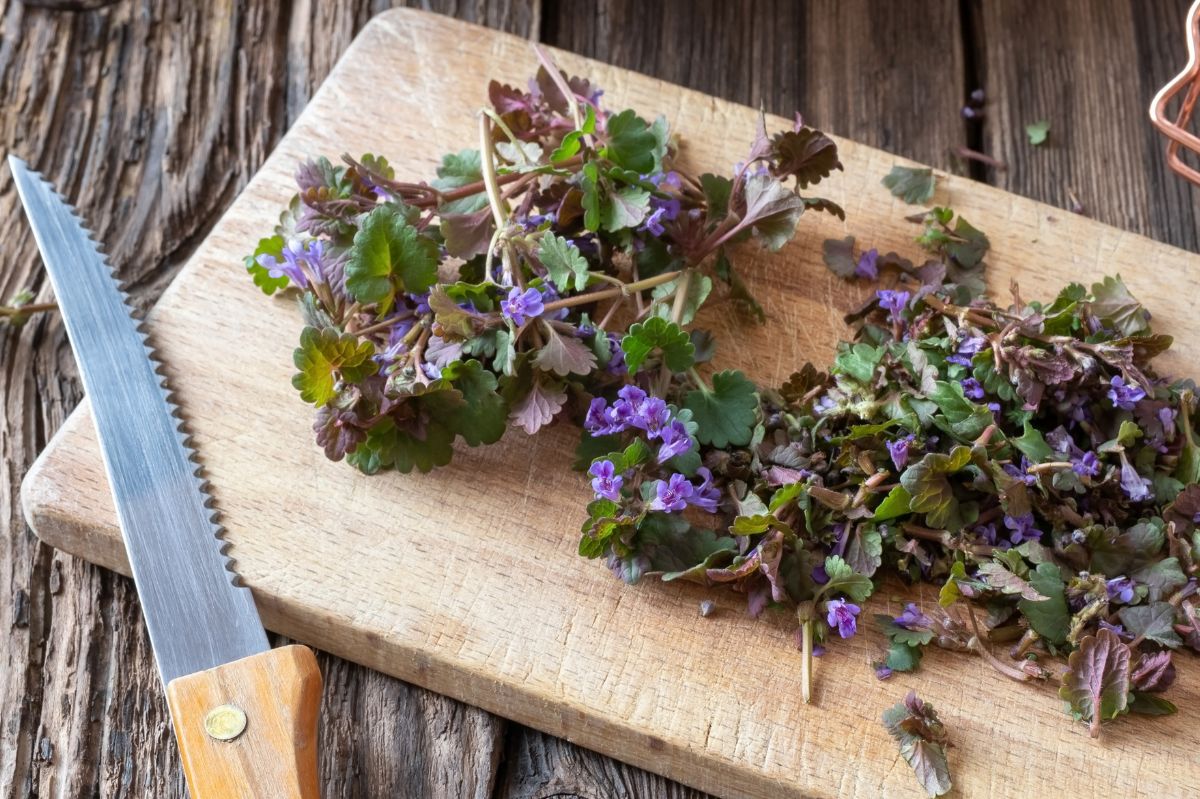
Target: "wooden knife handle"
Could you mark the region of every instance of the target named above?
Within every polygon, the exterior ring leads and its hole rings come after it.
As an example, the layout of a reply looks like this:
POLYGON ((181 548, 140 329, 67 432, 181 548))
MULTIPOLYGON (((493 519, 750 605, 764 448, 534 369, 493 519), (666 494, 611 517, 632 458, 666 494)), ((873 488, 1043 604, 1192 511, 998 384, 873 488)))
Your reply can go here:
POLYGON ((317 768, 317 721, 321 691, 321 676, 312 650, 293 644, 170 681, 167 687, 168 701, 192 799, 319 799, 317 768))

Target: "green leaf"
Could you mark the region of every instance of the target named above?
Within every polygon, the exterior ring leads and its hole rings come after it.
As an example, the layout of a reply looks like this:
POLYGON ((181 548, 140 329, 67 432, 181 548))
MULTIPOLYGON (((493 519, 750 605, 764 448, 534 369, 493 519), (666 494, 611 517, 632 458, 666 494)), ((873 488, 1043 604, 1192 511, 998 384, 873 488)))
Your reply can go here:
POLYGON ((1150 602, 1156 602, 1166 598, 1187 583, 1187 577, 1183 572, 1176 557, 1171 557, 1156 561, 1132 572, 1131 577, 1136 583, 1148 586, 1148 598, 1150 602))
POLYGON ((877 507, 872 518, 877 522, 892 519, 907 514, 911 511, 911 495, 903 484, 897 484, 877 507))
POLYGON ((870 578, 858 573, 842 558, 836 555, 830 555, 825 559, 824 568, 830 580, 819 588, 818 598, 822 595, 844 594, 857 603, 864 602, 872 593, 874 585, 870 578))
POLYGON ((1200 446, 1198 446, 1194 435, 1190 410, 1190 395, 1187 395, 1177 416, 1182 439, 1182 446, 1176 468, 1173 476, 1187 487, 1200 482, 1200 446))
POLYGON ((635 186, 625 186, 608 194, 601 206, 601 225, 604 230, 614 232, 639 226, 645 220, 649 207, 650 192, 635 186))
POLYGON ((894 618, 887 614, 875 614, 875 618, 885 636, 891 641, 915 647, 927 644, 934 638, 934 631, 929 629, 910 630, 895 623, 894 618))
POLYGON ((1131 698, 1128 706, 1129 712, 1149 716, 1162 716, 1175 714, 1178 709, 1173 703, 1154 694, 1141 692, 1131 692, 1131 698))
POLYGON ((1054 453, 1039 430, 1031 425, 1029 421, 1025 421, 1022 436, 1010 439, 1011 443, 1034 464, 1050 461, 1054 458, 1054 453))
POLYGON ((538 350, 533 362, 537 368, 562 376, 570 374, 589 375, 596 366, 596 356, 584 342, 573 336, 562 334, 546 321, 542 320, 542 328, 546 336, 546 343, 538 350))
POLYGON ((882 534, 872 525, 861 525, 849 534, 844 554, 844 558, 855 571, 869 577, 873 576, 882 563, 882 534))
POLYGON ((870 383, 877 367, 883 355, 884 350, 865 343, 850 344, 846 342, 840 342, 834 364, 834 372, 849 375, 859 382, 865 384, 870 383))
POLYGON ((954 447, 950 453, 928 453, 918 463, 909 466, 901 476, 900 481, 911 497, 909 505, 911 511, 925 514, 927 524, 932 527, 956 531, 961 528, 963 523, 958 504, 947 476, 961 470, 971 461, 970 448, 960 445, 954 447))
POLYGON ((1070 628, 1070 615, 1065 596, 1065 587, 1058 568, 1054 563, 1040 563, 1029 576, 1029 583, 1039 593, 1047 598, 1043 601, 1031 601, 1023 598, 1018 604, 1019 611, 1025 615, 1034 631, 1053 644, 1062 645, 1066 643, 1070 628))
POLYGON ((925 204, 931 201, 934 194, 936 182, 932 169, 928 168, 914 168, 897 165, 881 181, 886 188, 895 196, 901 199, 908 204, 925 204))
POLYGON ((956 602, 961 596, 961 592, 958 586, 959 580, 966 580, 966 573, 964 564, 960 561, 953 561, 950 574, 945 582, 939 592, 939 605, 943 607, 948 607, 956 602))
POLYGON ((1059 696, 1067 703, 1071 713, 1077 718, 1089 724, 1092 737, 1098 737, 1102 721, 1110 720, 1127 711, 1130 682, 1130 650, 1112 630, 1102 629, 1094 636, 1087 636, 1081 641, 1078 649, 1069 656, 1067 672, 1063 676, 1059 696))
POLYGON ((708 218, 712 220, 720 220, 727 215, 730 196, 732 188, 732 182, 729 178, 708 173, 700 175, 701 188, 708 206, 709 211, 708 218))
POLYGON ((376 372, 379 366, 372 358, 375 349, 369 341, 360 342, 356 336, 341 333, 335 328, 322 328, 307 327, 302 331, 299 348, 294 351, 293 361, 300 372, 292 377, 292 384, 300 393, 303 401, 322 407, 336 396, 335 386, 339 376, 349 382, 356 383, 376 372))
POLYGON ((601 436, 594 436, 586 431, 582 431, 579 442, 575 450, 575 459, 571 467, 578 471, 586 471, 596 459, 606 457, 620 445, 621 435, 616 434, 601 436))
POLYGON ((694 419, 699 425, 696 436, 701 443, 721 448, 729 446, 745 446, 750 442, 757 415, 759 400, 755 385, 738 370, 729 370, 713 374, 710 388, 702 388, 688 392, 683 406, 691 411, 694 419))
POLYGON ((652 317, 644 322, 632 325, 626 335, 622 338, 621 345, 628 370, 631 375, 635 374, 653 350, 661 351, 664 361, 673 372, 683 372, 692 366, 694 361, 694 348, 689 335, 673 322, 657 317, 652 317))
POLYGON ((960 384, 941 381, 936 381, 935 389, 928 398, 936 403, 942 415, 934 417, 934 423, 943 430, 963 442, 971 442, 978 438, 993 421, 992 413, 985 407, 972 402, 965 398, 960 384))
MULTIPOLYGON (((954 232, 954 238, 946 243, 945 250, 958 264, 967 269, 971 269, 979 265, 990 247, 990 243, 987 236, 973 226, 960 216, 955 223, 954 232)), ((967 275, 961 272, 951 275, 955 282, 962 283, 967 275)))
POLYGON ((1147 639, 1173 649, 1182 645, 1182 640, 1174 629, 1175 608, 1167 602, 1160 601, 1145 605, 1121 608, 1118 614, 1127 631, 1136 636, 1143 636, 1147 639))
MULTIPOLYGON (((677 323, 681 325, 689 325, 694 319, 696 314, 711 292, 712 286, 712 281, 708 276, 694 272, 689 279, 688 289, 683 308, 683 312, 677 323)), ((666 298, 674 293, 678 284, 678 279, 654 287, 652 294, 652 299, 662 299, 666 298)), ((673 313, 673 302, 662 301, 656 305, 656 315, 668 319, 673 313)))
POLYGON ((978 570, 979 574, 991 588, 1004 594, 1019 595, 1024 599, 1033 602, 1045 601, 1049 598, 1041 594, 1028 582, 1012 572, 1006 565, 996 561, 980 563, 978 570))
POLYGON ((497 378, 490 372, 485 370, 479 360, 453 361, 443 369, 441 377, 452 384, 462 395, 463 402, 455 404, 445 415, 448 425, 470 446, 496 443, 506 431, 507 404, 497 391, 497 378))
POLYGON ((1046 142, 1050 128, 1050 123, 1046 120, 1041 120, 1027 125, 1025 127, 1029 143, 1034 146, 1038 146, 1046 142))
POLYGON ((285 245, 283 237, 279 235, 261 239, 253 254, 244 258, 244 264, 254 283, 268 296, 285 287, 289 284, 289 279, 285 274, 278 277, 271 277, 268 268, 259 264, 257 260, 260 256, 267 255, 279 261, 283 259, 282 252, 285 245))
POLYGON ((548 271, 549 277, 560 293, 565 294, 573 289, 576 293, 587 288, 589 264, 576 245, 557 235, 549 233, 541 238, 538 250, 538 258, 548 271))
POLYGON ((385 468, 393 468, 402 473, 409 473, 415 468, 422 472, 426 472, 449 463, 452 459, 454 434, 440 423, 432 422, 426 425, 419 436, 412 432, 398 428, 391 418, 385 417, 368 431, 367 438, 355 451, 347 456, 347 461, 369 474, 385 468))
POLYGON ((1142 304, 1132 296, 1123 282, 1119 274, 1112 276, 1107 276, 1102 282, 1093 284, 1092 289, 1094 300, 1091 304, 1092 310, 1101 321, 1116 329, 1126 336, 1134 336, 1149 330, 1149 316, 1142 304))
POLYGON ((896 672, 913 672, 920 666, 922 651, 919 647, 893 641, 889 646, 885 663, 888 668, 896 672))
POLYGON ((598 168, 594 161, 590 161, 584 164, 580 172, 582 197, 581 204, 584 211, 584 225, 587 230, 595 232, 600 231, 600 221, 601 193, 598 168))
POLYGON ((658 158, 655 153, 658 146, 658 138, 650 126, 630 108, 609 118, 606 126, 607 142, 603 152, 604 156, 619 166, 646 175, 658 169, 658 158))
POLYGON ((418 232, 394 205, 381 205, 366 216, 354 238, 346 268, 346 289, 359 302, 379 304, 385 312, 397 292, 422 293, 429 289, 437 280, 438 246, 434 240, 418 232))
MULTIPOLYGON (((474 149, 465 149, 457 153, 448 153, 443 156, 441 165, 437 169, 438 178, 430 182, 432 186, 442 192, 447 192, 482 181, 482 162, 480 152, 474 149)), ((443 215, 468 214, 476 212, 487 206, 486 192, 481 188, 479 192, 467 197, 441 204, 438 210, 443 215)))

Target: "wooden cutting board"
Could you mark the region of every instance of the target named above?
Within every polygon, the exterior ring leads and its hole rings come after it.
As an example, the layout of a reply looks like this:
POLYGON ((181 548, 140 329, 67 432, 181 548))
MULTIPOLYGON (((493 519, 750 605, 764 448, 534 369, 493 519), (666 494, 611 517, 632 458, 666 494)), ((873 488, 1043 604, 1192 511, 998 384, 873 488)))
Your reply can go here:
MULTIPOLYGON (((328 462, 310 438, 311 413, 290 386, 292 350, 302 325, 293 303, 263 297, 245 275, 241 259, 272 226, 292 190, 296 162, 320 154, 380 152, 405 176, 431 178, 442 151, 475 146, 476 117, 490 77, 516 84, 537 69, 530 45, 522 39, 419 12, 398 10, 377 17, 360 35, 288 135, 169 288, 152 314, 152 326, 206 465, 239 570, 252 588, 269 629, 711 792, 731 797, 920 796, 920 789, 878 719, 912 687, 939 709, 951 732, 953 776, 960 796, 1180 796, 1200 793, 1200 768, 1193 737, 1200 714, 1200 662, 1184 657, 1171 696, 1183 712, 1152 724, 1123 719, 1096 741, 1065 715, 1052 687, 1009 683, 976 658, 933 650, 918 673, 877 682, 869 664, 883 648, 871 625, 849 642, 837 642, 817 664, 814 705, 800 703, 792 620, 784 614, 749 620, 741 596, 717 593, 718 613, 702 619, 697 604, 710 593, 692 585, 621 585, 603 566, 576 556, 577 530, 589 489, 568 467, 578 432, 561 425, 530 438, 518 431, 489 449, 459 451, 452 466, 427 475, 361 476, 347 466, 328 462)), ((822 266, 820 242, 853 233, 866 245, 915 255, 909 212, 878 183, 898 158, 851 142, 840 142, 845 169, 819 187, 848 210, 846 224, 817 213, 804 218, 796 241, 773 257, 748 244, 736 256, 771 318, 764 328, 740 329, 729 311, 715 308, 704 321, 720 334, 719 364, 743 368, 760 381, 778 383, 807 360, 828 360, 856 294, 822 266)), ((954 206, 992 238, 990 285, 999 295, 1018 277, 1025 297, 1050 297, 1063 283, 1119 271, 1178 344, 1161 368, 1182 375, 1200 348, 1194 322, 1200 263, 1194 255, 961 178, 941 176, 935 202, 954 206)), ((23 495, 27 518, 45 542, 123 573, 128 570, 86 402, 66 422, 26 479, 23 495)), ((756 127, 754 110, 560 52, 561 66, 606 88, 606 104, 665 114, 684 138, 684 158, 698 170, 727 170, 743 157, 756 127)), ((902 600, 883 592, 866 611, 898 612, 902 600)), ((932 603, 934 588, 916 593, 932 603)))

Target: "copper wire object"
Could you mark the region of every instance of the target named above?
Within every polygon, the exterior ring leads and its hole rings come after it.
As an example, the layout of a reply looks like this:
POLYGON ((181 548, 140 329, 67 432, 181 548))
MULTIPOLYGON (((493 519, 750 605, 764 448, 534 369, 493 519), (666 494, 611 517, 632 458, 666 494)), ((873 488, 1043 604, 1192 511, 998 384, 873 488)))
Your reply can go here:
POLYGON ((1189 11, 1187 19, 1187 36, 1188 60, 1186 68, 1156 94, 1150 106, 1150 118, 1155 127, 1170 139, 1166 151, 1168 165, 1172 170, 1200 186, 1200 172, 1183 161, 1180 155, 1181 147, 1200 157, 1200 138, 1188 130, 1197 100, 1200 96, 1200 59, 1198 55, 1198 42, 1200 38, 1200 0, 1196 0, 1189 11), (1174 121, 1168 116, 1167 107, 1180 93, 1185 93, 1174 121))

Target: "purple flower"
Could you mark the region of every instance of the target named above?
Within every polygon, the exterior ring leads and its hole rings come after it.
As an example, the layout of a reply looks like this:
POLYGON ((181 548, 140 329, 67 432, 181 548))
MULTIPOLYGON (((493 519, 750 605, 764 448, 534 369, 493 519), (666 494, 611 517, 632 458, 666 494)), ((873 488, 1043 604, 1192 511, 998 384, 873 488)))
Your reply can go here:
POLYGON ((976 526, 973 531, 982 541, 990 545, 996 545, 997 541, 997 530, 995 524, 989 523, 976 526))
POLYGON ((1128 639, 1132 637, 1125 632, 1123 625, 1117 624, 1113 624, 1102 618, 1098 623, 1098 628, 1110 630, 1121 638, 1128 639))
POLYGON ((835 408, 836 404, 834 400, 827 394, 825 394, 815 400, 813 406, 813 412, 818 415, 829 413, 835 408))
POLYGON ((1006 514, 1003 518, 1004 525, 1010 531, 1009 539, 1014 546, 1026 541, 1039 540, 1043 533, 1034 526, 1035 520, 1031 512, 1015 517, 1006 514))
POLYGON ((641 402, 630 422, 632 426, 645 431, 648 439, 656 439, 671 420, 670 412, 664 400, 658 397, 649 397, 641 402))
POLYGON ((1121 375, 1114 375, 1110 382, 1111 387, 1108 392, 1108 396, 1114 407, 1125 410, 1133 410, 1136 403, 1147 397, 1145 391, 1136 385, 1132 386, 1126 385, 1121 375))
POLYGON ((639 231, 648 232, 654 236, 661 236, 666 232, 661 222, 667 210, 663 207, 659 207, 652 212, 638 229, 639 231))
POLYGON ((615 408, 609 408, 604 399, 599 397, 592 400, 584 421, 584 427, 592 436, 602 436, 620 432, 627 426, 616 417, 615 408))
POLYGON ((296 240, 291 240, 282 249, 282 262, 270 254, 263 254, 257 257, 256 262, 268 271, 269 276, 276 279, 285 276, 293 285, 305 289, 309 283, 308 276, 301 265, 306 263, 317 280, 324 281, 324 276, 322 260, 324 255, 324 242, 320 240, 312 240, 306 244, 296 240))
POLYGON ((620 339, 616 335, 609 333, 607 339, 610 355, 609 360, 605 368, 610 374, 619 375, 624 374, 628 371, 625 362, 624 352, 620 345, 620 339))
POLYGON ((969 377, 962 380, 961 384, 964 396, 970 399, 979 400, 984 398, 985 394, 984 388, 976 378, 969 377))
POLYGON ((661 443, 657 457, 657 462, 661 464, 674 457, 689 452, 692 446, 691 440, 683 423, 677 420, 671 420, 669 424, 663 427, 659 435, 661 443))
POLYGON ((901 471, 906 467, 910 454, 910 446, 915 439, 914 435, 911 434, 900 440, 885 442, 892 461, 897 471, 901 471))
POLYGON ((414 311, 418 316, 428 314, 432 311, 428 303, 430 292, 426 292, 421 294, 408 294, 407 296, 414 305, 414 311))
POLYGON ((712 485, 712 474, 708 468, 702 466, 697 469, 697 473, 702 479, 702 483, 696 488, 689 503, 710 513, 716 513, 721 495, 720 490, 712 485))
POLYGON ((1135 583, 1130 579, 1120 576, 1106 581, 1106 589, 1109 599, 1118 601, 1125 604, 1129 604, 1133 602, 1135 598, 1135 583))
POLYGON ((681 511, 685 509, 694 492, 694 487, 683 474, 676 473, 671 475, 668 481, 657 480, 654 484, 656 495, 648 507, 650 510, 663 511, 668 513, 681 511))
POLYGON ((591 483, 597 499, 605 499, 617 502, 620 498, 620 490, 623 484, 623 477, 615 474, 615 466, 611 460, 601 460, 592 464, 588 473, 594 478, 591 483))
POLYGON ((1169 407, 1164 407, 1159 409, 1157 416, 1162 427, 1164 436, 1169 440, 1173 438, 1175 434, 1176 428, 1175 419, 1176 421, 1177 411, 1169 407))
POLYGON ((535 288, 528 288, 523 293, 519 287, 513 287, 510 291, 508 297, 501 304, 501 309, 504 316, 512 321, 518 327, 525 324, 527 318, 535 318, 541 315, 545 310, 541 292, 535 288))
POLYGON ((634 425, 634 420, 641 414, 641 409, 647 398, 646 392, 634 385, 626 385, 618 391, 618 399, 613 406, 614 418, 624 426, 634 425))
POLYGON ((880 680, 885 680, 891 677, 894 671, 883 662, 875 664, 874 668, 876 677, 880 680))
POLYGON ((911 296, 909 292, 881 289, 876 292, 879 300, 879 304, 881 308, 889 312, 889 319, 894 322, 900 321, 903 311, 911 296))
POLYGON ((877 263, 879 254, 877 248, 872 248, 862 253, 857 263, 854 273, 856 277, 872 280, 878 279, 878 268, 877 263))
POLYGON ((1150 487, 1151 481, 1140 476, 1134 467, 1122 456, 1122 465, 1120 475, 1120 485, 1131 501, 1138 502, 1145 501, 1151 497, 1150 487))
POLYGON ((1079 458, 1071 458, 1072 469, 1077 475, 1087 477, 1093 477, 1097 475, 1101 469, 1101 465, 1097 456, 1094 452, 1089 451, 1084 453, 1079 458))
POLYGON ((921 612, 920 608, 914 603, 908 603, 902 613, 893 619, 896 625, 909 630, 922 630, 930 628, 933 625, 931 619, 921 612))
POLYGON ((1060 453, 1070 453, 1076 450, 1074 443, 1067 431, 1060 425, 1053 430, 1045 434, 1045 439, 1055 452, 1060 453))
POLYGON ((947 362, 969 367, 974 356, 982 350, 987 341, 986 337, 980 336, 967 336, 959 345, 955 353, 947 357, 947 362))
POLYGON ((1010 464, 1004 464, 1002 468, 1006 474, 1013 478, 1022 482, 1028 486, 1032 486, 1037 483, 1037 479, 1036 475, 1028 473, 1029 463, 1026 457, 1022 456, 1020 467, 1010 464))
POLYGON ((860 612, 860 608, 844 599, 831 599, 825 603, 827 612, 826 621, 831 629, 836 628, 841 638, 851 638, 856 632, 856 617, 860 612))

